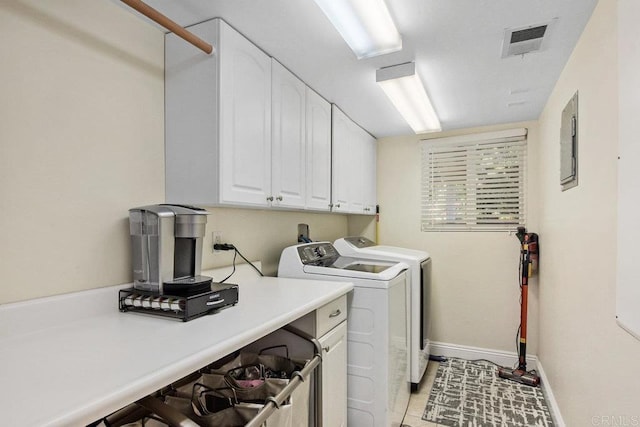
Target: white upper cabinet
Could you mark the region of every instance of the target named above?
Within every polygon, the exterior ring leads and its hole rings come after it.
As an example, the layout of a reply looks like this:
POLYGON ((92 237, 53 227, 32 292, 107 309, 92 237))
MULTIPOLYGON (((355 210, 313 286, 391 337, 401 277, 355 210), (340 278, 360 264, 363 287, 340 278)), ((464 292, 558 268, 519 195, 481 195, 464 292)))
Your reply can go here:
POLYGON ((352 137, 352 127, 350 119, 338 108, 332 104, 332 211, 337 212, 349 213, 351 170, 350 172, 352 149, 351 145, 352 137))
POLYGON ((306 209, 329 211, 331 202, 331 104, 307 87, 306 92, 306 151, 307 180, 306 187, 306 209))
POLYGON ((273 82, 272 123, 272 206, 280 207, 330 211, 331 174, 331 105, 309 88, 300 80, 275 60, 273 60, 272 75, 273 82))
POLYGON ((376 195, 376 183, 375 179, 376 161, 376 143, 375 139, 344 114, 340 109, 333 105, 332 113, 333 119, 333 140, 332 144, 333 156, 332 163, 333 167, 332 174, 332 209, 336 212, 375 215, 376 195))
POLYGON ((364 135, 363 150, 363 173, 362 173, 365 183, 363 193, 364 198, 363 209, 365 214, 376 214, 377 196, 377 143, 376 139, 367 133, 364 135))
POLYGON ((306 201, 306 152, 305 148, 306 132, 306 85, 276 61, 272 59, 272 161, 271 194, 273 206, 304 208, 306 201))
POLYGON ((375 140, 336 107, 330 104, 284 67, 219 18, 188 27, 194 34, 214 44, 217 52, 208 56, 173 34, 165 35, 165 112, 166 202, 212 206, 269 207, 365 214, 375 214, 375 140))
POLYGON ((267 199, 270 194, 271 158, 271 59, 263 52, 241 35, 221 21, 219 49, 220 55, 220 96, 219 100, 220 114, 220 131, 221 203, 243 203, 260 205, 267 204, 267 199))
POLYGON ((210 205, 238 205, 267 206, 271 190, 271 58, 219 18, 191 26, 190 30, 202 38, 213 42, 217 50, 214 55, 206 55, 172 34, 165 35, 166 171, 166 198, 168 202, 210 205))
POLYGON ((348 211, 351 213, 364 213, 364 193, 366 185, 364 171, 365 167, 364 163, 368 160, 364 156, 366 140, 365 139, 368 134, 353 122, 350 123, 351 131, 351 138, 348 142, 349 150, 349 197, 349 206, 348 211))

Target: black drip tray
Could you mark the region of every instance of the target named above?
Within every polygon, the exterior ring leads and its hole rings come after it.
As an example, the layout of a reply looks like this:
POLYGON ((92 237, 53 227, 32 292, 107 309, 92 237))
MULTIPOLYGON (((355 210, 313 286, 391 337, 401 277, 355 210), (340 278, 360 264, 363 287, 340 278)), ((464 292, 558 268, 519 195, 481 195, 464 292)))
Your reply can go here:
POLYGON ((160 294, 152 292, 142 291, 132 288, 119 290, 119 309, 123 312, 135 312, 188 321, 207 314, 217 312, 222 308, 238 304, 239 289, 237 284, 226 284, 215 283, 208 285, 205 292, 189 295, 180 295, 160 294))

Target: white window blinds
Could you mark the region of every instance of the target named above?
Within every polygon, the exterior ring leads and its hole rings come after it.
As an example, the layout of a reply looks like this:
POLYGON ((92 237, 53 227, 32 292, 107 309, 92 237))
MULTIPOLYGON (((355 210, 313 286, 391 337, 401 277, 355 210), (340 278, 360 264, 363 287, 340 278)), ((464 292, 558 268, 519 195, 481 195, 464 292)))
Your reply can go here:
POLYGON ((422 140, 422 182, 421 213, 422 231, 480 231, 515 230, 518 225, 525 225, 526 199, 526 128, 506 131, 427 140, 422 140))

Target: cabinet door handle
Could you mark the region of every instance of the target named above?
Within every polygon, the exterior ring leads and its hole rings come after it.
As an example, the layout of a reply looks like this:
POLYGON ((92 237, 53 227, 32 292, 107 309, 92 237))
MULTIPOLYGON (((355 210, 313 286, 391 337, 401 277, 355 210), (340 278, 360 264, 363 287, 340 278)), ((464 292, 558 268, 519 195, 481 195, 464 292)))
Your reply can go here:
POLYGON ((335 205, 336 208, 340 208, 341 204, 340 206, 340 203, 336 204, 335 205))
POLYGON ((341 310, 340 309, 336 309, 335 311, 329 314, 329 318, 333 318, 339 316, 341 314, 341 310))
POLYGON ((272 201, 271 202, 275 199, 274 198, 273 196, 269 196, 265 199, 268 201, 272 201))
POLYGON ((276 199, 277 201, 281 201, 283 200, 283 196, 281 195, 277 196, 276 199))
POLYGON ((325 352, 329 352, 330 350, 330 346, 325 346, 327 347, 323 347, 323 351, 325 352))

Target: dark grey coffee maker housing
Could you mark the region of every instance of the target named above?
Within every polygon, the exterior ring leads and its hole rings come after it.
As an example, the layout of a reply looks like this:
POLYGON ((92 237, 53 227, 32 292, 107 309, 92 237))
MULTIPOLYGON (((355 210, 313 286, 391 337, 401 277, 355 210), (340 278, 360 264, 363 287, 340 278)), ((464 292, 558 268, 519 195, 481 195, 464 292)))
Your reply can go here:
POLYGON ((201 275, 202 246, 208 214, 204 209, 190 206, 163 204, 134 208, 129 210, 130 230, 132 246, 132 260, 134 289, 163 294, 185 295, 210 290, 212 279, 201 275))

